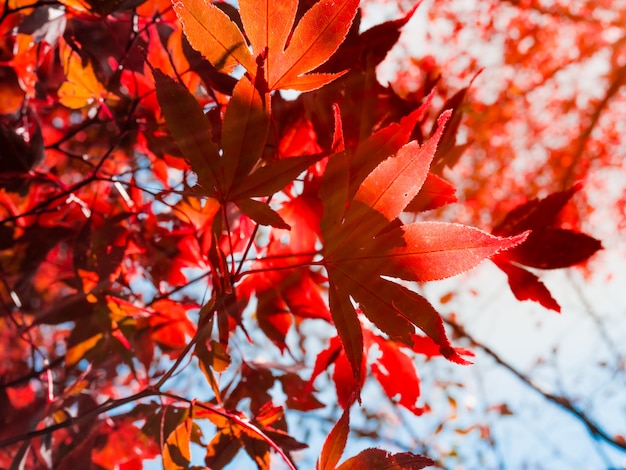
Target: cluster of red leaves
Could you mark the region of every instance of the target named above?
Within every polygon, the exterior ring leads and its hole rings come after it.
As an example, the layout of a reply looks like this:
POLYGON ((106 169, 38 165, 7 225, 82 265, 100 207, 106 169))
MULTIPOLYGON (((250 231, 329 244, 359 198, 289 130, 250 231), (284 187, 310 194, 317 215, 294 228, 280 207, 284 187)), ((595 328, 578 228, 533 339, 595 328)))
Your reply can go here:
POLYGON ((369 368, 389 399, 418 415, 419 381, 412 355, 441 356, 463 365, 467 351, 452 347, 439 314, 412 286, 465 272, 491 256, 509 276, 514 294, 556 308, 545 287, 518 264, 542 268, 564 267, 585 260, 600 247, 591 237, 551 227, 574 189, 516 209, 492 234, 472 227, 435 221, 403 222, 405 213, 417 214, 455 201, 453 187, 441 174, 459 158, 455 140, 463 91, 439 110, 432 109, 432 89, 422 99, 402 98, 377 82, 375 72, 412 14, 359 33, 359 1, 239 0, 239 11, 227 4, 190 0, 167 2, 65 0, 59 5, 6 1, 0 22, 3 34, 0 100, 0 190, 1 336, 5 338, 0 371, 0 463, 10 465, 67 467, 80 460, 104 468, 139 468, 143 460, 160 454, 166 469, 191 466, 191 442, 206 448, 205 465, 221 469, 243 448, 261 469, 268 467, 272 450, 293 468, 290 452, 304 447, 289 434, 284 409, 310 411, 321 407, 313 387, 316 377, 331 368, 339 402, 346 410, 326 442, 318 464, 323 469, 375 467, 422 468, 431 460, 408 453, 392 455, 373 448, 337 466, 347 437, 349 409, 359 395, 369 368), (262 366, 244 357, 232 358, 231 337, 256 326, 282 352, 288 349, 287 333, 299 329, 306 318, 331 323, 337 331, 307 379, 287 366, 262 366), (213 394, 209 402, 174 393, 170 380, 191 357, 195 360, 213 394), (213 424, 215 434, 205 443, 200 421, 213 424), (276 405, 272 390, 278 383, 288 399, 276 405), (285 100, 279 90, 298 90, 298 99, 285 100), (243 315, 247 306, 255 306, 254 322, 243 315), (117 408, 138 401, 128 413, 117 408))
POLYGON ((421 83, 436 82, 440 94, 445 97, 455 94, 455 87, 465 86, 472 77, 476 77, 461 108, 463 112, 462 128, 468 130, 462 146, 463 156, 452 177, 457 186, 459 200, 465 202, 455 215, 467 223, 483 226, 496 223, 515 207, 528 199, 568 189, 578 181, 585 181, 585 187, 571 202, 578 209, 570 212, 567 222, 577 227, 589 227, 593 214, 621 228, 624 224, 626 193, 623 160, 623 133, 619 126, 624 119, 626 96, 623 92, 626 22, 626 5, 608 0, 582 0, 578 2, 537 0, 519 1, 487 0, 468 10, 457 0, 442 0, 433 4, 427 14, 430 20, 416 33, 425 35, 417 48, 412 32, 405 35, 406 45, 417 58, 404 58, 391 85, 399 94, 421 96, 429 90, 421 83))

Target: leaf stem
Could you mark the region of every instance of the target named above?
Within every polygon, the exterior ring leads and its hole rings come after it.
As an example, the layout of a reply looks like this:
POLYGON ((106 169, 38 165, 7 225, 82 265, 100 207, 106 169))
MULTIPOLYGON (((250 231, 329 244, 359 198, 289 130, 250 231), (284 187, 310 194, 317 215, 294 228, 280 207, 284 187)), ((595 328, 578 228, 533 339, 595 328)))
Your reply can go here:
POLYGON ((300 263, 296 263, 291 265, 279 266, 274 266, 266 268, 251 269, 246 271, 241 272, 234 280, 238 280, 243 277, 247 275, 258 273, 265 273, 271 271, 289 270, 294 269, 311 266, 322 266, 323 264, 321 261, 317 262, 310 261, 312 262, 300 263))
POLYGON ((220 409, 198 401, 190 400, 168 392, 161 392, 161 396, 166 396, 170 398, 192 404, 197 407, 225 418, 245 428, 258 436, 277 452, 287 465, 290 470, 297 470, 289 458, 277 443, 276 443, 257 426, 248 420, 220 409))

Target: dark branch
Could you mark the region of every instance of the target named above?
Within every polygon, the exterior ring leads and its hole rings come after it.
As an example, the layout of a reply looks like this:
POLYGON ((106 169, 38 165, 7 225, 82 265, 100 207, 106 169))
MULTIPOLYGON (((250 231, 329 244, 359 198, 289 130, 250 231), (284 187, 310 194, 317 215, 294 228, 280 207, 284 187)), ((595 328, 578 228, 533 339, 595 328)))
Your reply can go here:
POLYGON ((524 374, 515 368, 503 359, 492 349, 478 341, 472 336, 460 325, 452 320, 446 319, 446 322, 456 334, 469 340, 473 346, 482 350, 499 364, 515 376, 526 385, 541 395, 548 401, 558 406, 569 413, 582 423, 587 429, 590 435, 597 440, 601 440, 622 451, 626 451, 626 443, 618 440, 611 436, 598 425, 577 408, 572 403, 568 398, 561 396, 552 394, 544 390, 533 382, 524 374))

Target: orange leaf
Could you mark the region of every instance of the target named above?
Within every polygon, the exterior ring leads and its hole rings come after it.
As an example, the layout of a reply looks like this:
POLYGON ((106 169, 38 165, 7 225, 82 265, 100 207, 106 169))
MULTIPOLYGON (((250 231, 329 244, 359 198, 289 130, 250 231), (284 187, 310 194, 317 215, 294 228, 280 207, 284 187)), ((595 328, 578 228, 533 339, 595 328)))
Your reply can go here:
POLYGON ((98 343, 103 339, 103 333, 97 333, 97 334, 69 348, 66 353, 65 358, 65 362, 68 367, 73 365, 79 362, 84 356, 88 352, 95 348, 98 343))
POLYGON ((191 458, 190 447, 190 440, 193 421, 191 417, 187 416, 185 420, 174 429, 167 438, 162 455, 164 470, 177 470, 187 468, 191 458))
POLYGON ((273 67, 282 54, 292 29, 298 5, 298 0, 259 0, 251 1, 239 1, 241 18, 252 47, 253 52, 256 58, 268 48, 266 71, 273 67))
POLYGON ((74 109, 78 109, 95 104, 109 95, 104 87, 98 80, 90 62, 83 66, 82 61, 78 54, 71 49, 64 41, 60 41, 59 49, 61 63, 63 64, 66 80, 61 86, 58 91, 59 101, 68 108, 74 109))
POLYGON ((324 442, 321 454, 317 463, 316 468, 318 470, 334 470, 344 450, 346 444, 349 431, 349 420, 350 408, 348 405, 345 409, 341 417, 333 427, 324 442))
MULTIPOLYGON (((402 227, 403 235, 406 245, 393 247, 384 257, 391 257, 388 267, 383 269, 384 274, 420 282, 444 279, 464 272, 476 266, 481 262, 501 251, 509 249, 523 242, 526 238, 528 233, 506 238, 497 237, 473 227, 441 222, 417 222, 402 227)), ((387 239, 391 239, 392 234, 386 234, 377 238, 377 242, 384 246, 387 239)), ((373 254, 370 259, 378 258, 382 262, 382 258, 373 254)))
POLYGON ((182 25, 190 44, 218 69, 228 72, 232 71, 240 63, 252 76, 256 76, 256 64, 249 50, 243 35, 239 29, 224 12, 212 4, 204 0, 174 0, 173 7, 182 25))
MULTIPOLYGON (((296 27, 289 43, 283 55, 275 59, 271 55, 271 51, 268 51, 269 67, 268 83, 271 89, 284 88, 291 88, 303 91, 317 88, 323 84, 315 78, 313 83, 303 77, 304 74, 313 70, 328 60, 344 40, 358 9, 359 0, 346 0, 338 3, 334 0, 322 0, 317 3, 305 14, 296 27)), ((324 78, 326 83, 338 75, 329 75, 324 78)))

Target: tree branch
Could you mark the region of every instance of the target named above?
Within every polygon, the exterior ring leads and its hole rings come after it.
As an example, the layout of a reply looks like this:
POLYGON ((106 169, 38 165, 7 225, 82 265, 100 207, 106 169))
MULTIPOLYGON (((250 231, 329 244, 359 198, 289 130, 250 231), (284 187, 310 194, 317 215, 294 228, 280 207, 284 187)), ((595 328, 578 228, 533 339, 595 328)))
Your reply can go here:
POLYGON ((482 350, 499 364, 515 376, 527 386, 544 397, 548 401, 556 405, 573 416, 585 426, 592 437, 597 440, 601 440, 622 451, 626 451, 626 442, 618 440, 611 436, 592 420, 576 407, 572 403, 568 398, 561 396, 552 394, 546 391, 536 384, 524 374, 515 368, 503 359, 497 353, 487 346, 481 343, 472 336, 459 324, 449 319, 444 320, 452 329, 456 334, 469 340, 473 346, 482 350))
POLYGON ((143 398, 160 394, 157 390, 151 389, 146 389, 127 397, 115 400, 108 400, 79 416, 73 417, 59 423, 21 435, 16 436, 0 441, 0 448, 19 442, 25 441, 50 434, 58 430, 63 429, 88 419, 93 418, 101 414, 124 405, 143 398))

